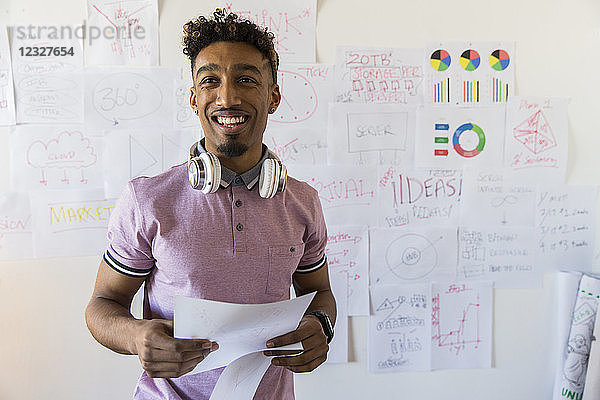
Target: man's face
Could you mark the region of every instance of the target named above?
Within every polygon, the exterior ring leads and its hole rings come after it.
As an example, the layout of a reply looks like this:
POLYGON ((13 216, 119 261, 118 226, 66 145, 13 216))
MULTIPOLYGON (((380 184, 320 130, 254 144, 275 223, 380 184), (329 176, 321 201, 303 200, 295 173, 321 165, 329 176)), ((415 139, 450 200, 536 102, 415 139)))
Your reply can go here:
POLYGON ((238 157, 249 151, 253 154, 260 154, 262 150, 262 137, 266 126, 269 110, 277 107, 281 98, 278 87, 272 80, 270 64, 260 51, 250 44, 239 42, 216 42, 201 50, 195 60, 193 75, 193 86, 191 90, 190 103, 193 109, 197 111, 204 132, 206 150, 225 157, 238 157))

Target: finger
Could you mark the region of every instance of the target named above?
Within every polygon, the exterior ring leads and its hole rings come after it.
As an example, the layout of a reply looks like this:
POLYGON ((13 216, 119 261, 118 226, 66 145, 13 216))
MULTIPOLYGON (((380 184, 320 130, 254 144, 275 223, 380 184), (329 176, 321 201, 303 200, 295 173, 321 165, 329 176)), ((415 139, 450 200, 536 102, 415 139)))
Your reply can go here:
POLYGON ((311 363, 315 360, 327 355, 328 350, 328 346, 326 345, 313 349, 304 352, 299 355, 293 356, 281 357, 277 357, 272 360, 272 364, 279 366, 288 367, 299 367, 307 365, 311 363))
POLYGON ((178 377, 193 370, 205 357, 198 357, 182 363, 158 362, 147 363, 142 365, 142 366, 149 376, 153 378, 169 378, 178 377))
MULTIPOLYGON (((271 361, 275 362, 279 360, 276 365, 283 367, 293 372, 308 372, 312 371, 327 360, 327 353, 323 354, 320 354, 314 358, 308 357, 312 359, 304 363, 299 363, 287 364, 287 362, 293 362, 293 360, 287 360, 284 358, 275 358, 271 361)), ((297 357, 289 357, 290 359, 297 357)))
POLYGON ((300 354, 300 353, 305 350, 267 350, 262 353, 266 356, 284 356, 295 355, 300 354))
POLYGON ((202 350, 202 349, 206 349, 210 350, 216 343, 206 339, 177 339, 167 336, 157 338, 157 341, 153 342, 153 347, 173 352, 182 353, 182 352, 202 350))
POLYGON ((142 351, 139 355, 140 359, 149 362, 185 362, 196 358, 209 356, 210 350, 205 349, 201 350, 189 351, 180 353, 174 352, 169 351, 161 349, 148 349, 142 351))
POLYGON ((310 324, 301 324, 298 329, 280 336, 270 339, 266 343, 267 347, 278 347, 305 341, 309 337, 323 331, 319 322, 318 325, 310 324))

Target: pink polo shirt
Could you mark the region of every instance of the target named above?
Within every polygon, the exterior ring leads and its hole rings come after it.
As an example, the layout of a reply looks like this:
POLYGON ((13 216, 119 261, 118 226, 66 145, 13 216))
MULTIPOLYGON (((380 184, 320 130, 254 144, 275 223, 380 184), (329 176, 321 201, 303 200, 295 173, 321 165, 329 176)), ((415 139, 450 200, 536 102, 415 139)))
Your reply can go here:
MULTIPOLYGON (((285 191, 268 200, 259 197, 257 184, 228 185, 212 194, 205 194, 190 187, 186 164, 181 164, 157 176, 137 178, 130 182, 118 202, 111 216, 108 233, 109 245, 104 258, 115 271, 131 276, 147 276, 144 303, 144 318, 173 319, 174 298, 179 295, 227 302, 256 304, 288 300, 293 273, 309 272, 319 268, 325 263, 326 228, 317 192, 306 184, 289 177, 285 191)), ((175 379, 150 378, 143 372, 136 389, 134 399, 208 399, 222 370, 218 369, 175 379)), ((293 374, 284 368, 271 366, 267 371, 256 392, 255 399, 294 399, 293 374)))

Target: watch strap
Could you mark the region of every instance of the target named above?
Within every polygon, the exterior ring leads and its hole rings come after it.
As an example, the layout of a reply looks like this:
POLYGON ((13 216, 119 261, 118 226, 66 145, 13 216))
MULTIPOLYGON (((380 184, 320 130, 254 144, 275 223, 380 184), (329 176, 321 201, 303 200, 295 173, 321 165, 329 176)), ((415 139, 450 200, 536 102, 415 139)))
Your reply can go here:
POLYGON ((333 326, 329 317, 327 314, 321 311, 313 311, 306 314, 308 315, 312 315, 316 316, 319 320, 322 326, 324 332, 327 338, 327 343, 329 344, 333 338, 334 334, 333 326))

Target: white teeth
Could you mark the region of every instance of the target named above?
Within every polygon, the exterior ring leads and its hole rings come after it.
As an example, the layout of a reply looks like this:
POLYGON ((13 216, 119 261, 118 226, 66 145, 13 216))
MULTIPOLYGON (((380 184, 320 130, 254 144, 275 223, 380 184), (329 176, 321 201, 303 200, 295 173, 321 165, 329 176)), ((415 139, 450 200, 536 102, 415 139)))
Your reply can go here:
POLYGON ((217 118, 217 122, 222 125, 235 125, 243 123, 245 121, 245 117, 244 116, 232 117, 218 116, 217 118))

